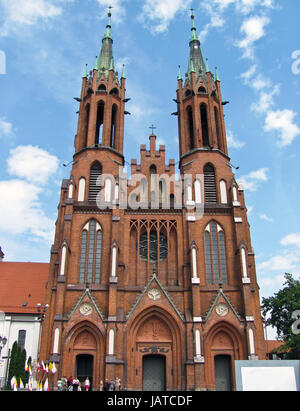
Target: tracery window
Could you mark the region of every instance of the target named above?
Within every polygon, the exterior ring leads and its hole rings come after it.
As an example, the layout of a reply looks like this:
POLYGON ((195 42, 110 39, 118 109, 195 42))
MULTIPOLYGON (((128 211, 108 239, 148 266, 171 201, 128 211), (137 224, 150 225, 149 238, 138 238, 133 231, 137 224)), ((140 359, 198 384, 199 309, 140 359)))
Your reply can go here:
POLYGON ((164 260, 168 257, 168 245, 167 236, 163 233, 159 233, 155 230, 152 230, 149 234, 149 238, 147 231, 140 235, 140 248, 139 252, 140 254, 140 258, 147 261, 148 259, 148 249, 149 251, 149 256, 150 262, 155 263, 158 259, 158 254, 160 262, 164 260), (159 240, 157 239, 159 235, 159 240), (159 243, 159 248, 158 246, 159 243))
POLYGON ((81 248, 80 265, 80 270, 79 279, 80 283, 88 282, 89 283, 100 283, 101 277, 102 244, 102 230, 100 224, 95 221, 96 220, 92 220, 86 224, 82 232, 81 248))
POLYGON ((217 284, 221 283, 226 284, 227 282, 227 271, 226 256, 225 237, 223 229, 213 220, 205 229, 204 238, 205 253, 206 275, 206 280, 207 284, 217 284))

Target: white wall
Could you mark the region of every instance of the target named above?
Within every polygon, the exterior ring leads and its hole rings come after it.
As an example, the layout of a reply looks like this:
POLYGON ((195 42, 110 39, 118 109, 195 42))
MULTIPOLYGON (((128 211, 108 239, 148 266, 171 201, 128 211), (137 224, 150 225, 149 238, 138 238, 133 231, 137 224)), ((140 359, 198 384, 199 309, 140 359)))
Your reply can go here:
POLYGON ((7 316, 6 314, 4 322, 0 323, 0 330, 2 330, 1 336, 7 338, 8 340, 5 346, 2 350, 1 354, 0 369, 0 377, 1 381, 5 376, 7 360, 2 358, 8 356, 8 350, 11 349, 15 341, 18 341, 18 336, 19 330, 26 330, 25 348, 28 359, 31 356, 33 362, 36 362, 38 357, 39 342, 40 332, 40 323, 35 316, 25 315, 17 315, 7 316))

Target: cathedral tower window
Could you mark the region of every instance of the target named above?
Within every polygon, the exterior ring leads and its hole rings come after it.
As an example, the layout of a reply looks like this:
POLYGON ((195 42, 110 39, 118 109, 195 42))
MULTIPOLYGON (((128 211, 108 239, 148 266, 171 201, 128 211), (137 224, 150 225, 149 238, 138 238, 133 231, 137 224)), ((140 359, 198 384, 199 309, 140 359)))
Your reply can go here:
POLYGON ((205 147, 209 147, 210 143, 209 142, 208 121, 207 114, 207 108, 206 104, 202 103, 200 106, 201 122, 202 134, 203 146, 205 147))
POLYGON ((101 226, 94 220, 92 220, 88 223, 87 223, 82 232, 81 249, 80 264, 80 268, 79 279, 80 283, 88 282, 89 283, 95 282, 96 283, 100 283, 101 275, 102 244, 102 233, 101 226))
POLYGON ((195 148, 194 135, 194 128, 193 115, 193 111, 191 106, 190 105, 187 109, 188 130, 189 132, 190 150, 192 150, 195 148))
POLYGON ((219 115, 217 107, 214 107, 215 122, 216 128, 217 137, 218 145, 219 149, 222 150, 221 139, 220 132, 220 128, 219 115))
POLYGON ((115 143, 116 145, 116 135, 117 119, 117 115, 118 109, 116 105, 113 105, 112 109, 111 126, 111 132, 110 145, 112 148, 116 148, 115 143))
POLYGON ((102 92, 106 92, 106 86, 103 84, 102 84, 98 87, 98 91, 102 92))
POLYGON ((217 284, 221 283, 226 284, 227 282, 227 271, 226 258, 225 237, 223 229, 213 220, 205 229, 204 238, 205 252, 206 274, 206 280, 207 284, 217 284))
POLYGON ((210 164, 207 164, 204 169, 204 185, 205 199, 205 203, 217 203, 217 199, 216 180, 215 171, 214 167, 210 164))
POLYGON ((88 137, 89 124, 90 112, 90 104, 87 104, 85 110, 85 133, 83 149, 87 147, 88 137))
POLYGON ((102 175, 102 167, 100 163, 96 162, 91 166, 90 173, 89 188, 89 192, 88 201, 91 202, 96 202, 98 193, 99 193, 101 185, 101 183, 98 178, 102 175))
POLYGON ((105 105, 103 101, 101 101, 98 103, 97 114, 96 131, 95 140, 95 145, 103 144, 102 143, 103 131, 104 113, 104 109, 105 105))

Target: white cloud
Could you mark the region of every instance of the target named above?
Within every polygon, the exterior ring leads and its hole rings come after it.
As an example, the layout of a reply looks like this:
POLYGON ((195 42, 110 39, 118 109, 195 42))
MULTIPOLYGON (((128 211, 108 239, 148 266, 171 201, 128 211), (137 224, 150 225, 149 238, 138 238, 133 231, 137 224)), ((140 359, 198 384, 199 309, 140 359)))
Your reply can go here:
POLYGON ((266 91, 260 91, 260 96, 259 100, 251 105, 251 110, 256 112, 260 114, 263 113, 268 113, 268 111, 274 104, 274 96, 279 95, 280 89, 280 85, 276 85, 273 89, 274 90, 266 91))
POLYGON ((54 225, 54 221, 48 218, 41 209, 41 205, 39 202, 39 196, 42 190, 40 187, 21 180, 17 180, 4 181, 0 181, 0 190, 1 194, 0 203, 0 208, 1 222, 0 231, 16 235, 27 233, 47 241, 53 240, 54 225))
POLYGON ((167 31, 170 23, 179 12, 187 11, 192 4, 192 0, 145 0, 143 5, 142 12, 139 16, 139 21, 141 22, 155 34, 160 33, 167 31))
MULTIPOLYGON (((58 2, 54 0, 0 0, 0 6, 4 19, 4 23, 0 31, 0 35, 4 36, 9 34, 12 30, 16 30, 16 26, 23 25, 31 25, 35 24, 40 20, 45 20, 59 16, 62 12, 62 8, 58 3, 62 3, 63 1, 58 2)), ((64 0, 67 2, 70 0, 64 0)))
POLYGON ((260 214, 259 218, 260 216, 260 220, 261 219, 271 223, 273 222, 273 219, 268 216, 267 215, 263 213, 264 214, 260 214))
POLYGON ((288 272, 292 273, 299 268, 299 255, 296 255, 292 252, 287 252, 289 253, 285 253, 278 255, 274 256, 264 262, 261 263, 257 265, 258 271, 266 272, 271 271, 273 271, 282 272, 283 274, 288 272))
POLYGON ((293 111, 288 109, 283 110, 269 111, 266 118, 265 123, 264 129, 269 132, 274 131, 279 132, 279 137, 278 146, 282 147, 290 145, 297 136, 300 135, 300 130, 299 126, 295 122, 295 118, 297 115, 297 113, 293 111))
POLYGON ((235 137, 231 131, 228 131, 227 134, 227 143, 229 148, 236 149, 240 149, 244 147, 246 143, 239 140, 235 137))
POLYGON ((269 179, 267 174, 269 170, 266 168, 262 168, 251 172, 247 175, 242 176, 238 179, 238 183, 243 185, 244 189, 253 192, 257 191, 257 190, 262 182, 267 182, 269 179))
POLYGON ((10 138, 14 136, 13 125, 4 118, 0 118, 0 138, 10 138))
POLYGON ((7 161, 9 174, 14 175, 20 178, 24 178, 31 183, 43 185, 47 184, 49 177, 55 174, 58 168, 58 161, 57 157, 51 155, 46 151, 38 147, 30 146, 20 146, 10 151, 10 156, 7 161))
POLYGON ((300 233, 292 233, 286 236, 281 240, 281 244, 284 246, 295 246, 295 247, 300 249, 300 233))
POLYGON ((253 47, 255 42, 256 42, 260 39, 265 36, 265 27, 270 23, 270 19, 265 16, 254 16, 249 18, 244 21, 241 27, 241 32, 245 35, 244 39, 240 41, 236 44, 239 48, 243 49, 243 58, 249 58, 253 59, 254 55, 253 47))

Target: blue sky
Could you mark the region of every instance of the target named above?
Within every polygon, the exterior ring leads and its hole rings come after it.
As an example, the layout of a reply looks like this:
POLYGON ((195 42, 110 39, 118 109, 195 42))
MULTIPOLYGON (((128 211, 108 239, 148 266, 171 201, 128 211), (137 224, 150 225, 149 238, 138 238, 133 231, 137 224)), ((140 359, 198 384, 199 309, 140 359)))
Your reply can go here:
POLYGON ((208 59, 211 72, 217 65, 221 81, 223 98, 231 103, 224 108, 231 163, 240 167, 235 176, 244 184, 253 244, 256 253, 257 273, 262 296, 269 296, 282 287, 284 272, 290 272, 299 277, 300 267, 299 162, 300 132, 299 100, 300 96, 300 49, 299 6, 295 0, 213 0, 209 2, 194 0, 84 0, 0 0, 0 88, 1 92, 0 113, 0 243, 6 255, 6 261, 48 261, 59 199, 61 179, 68 178, 70 169, 63 168, 62 163, 72 160, 74 137, 76 133, 78 103, 72 99, 80 94, 81 80, 86 62, 91 69, 100 50, 105 28, 108 5, 113 5, 112 29, 115 62, 119 69, 126 63, 127 95, 132 99, 126 108, 133 114, 126 117, 125 132, 125 155, 128 162, 133 158, 139 159, 139 144, 147 143, 151 124, 155 124, 159 142, 167 146, 167 158, 178 158, 178 142, 177 119, 169 115, 177 108, 172 100, 176 95, 178 64, 186 73, 188 64, 190 30, 191 26, 189 8, 195 8, 195 20, 203 54, 208 59))

